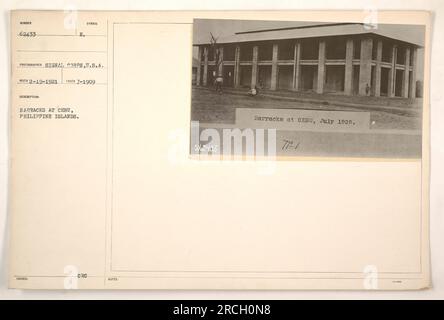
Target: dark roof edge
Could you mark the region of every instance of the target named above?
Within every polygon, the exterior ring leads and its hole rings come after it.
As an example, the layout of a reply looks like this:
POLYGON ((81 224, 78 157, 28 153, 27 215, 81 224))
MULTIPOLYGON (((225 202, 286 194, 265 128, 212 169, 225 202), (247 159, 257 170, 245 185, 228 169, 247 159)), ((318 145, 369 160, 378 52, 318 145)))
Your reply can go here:
MULTIPOLYGON (((384 38, 398 42, 406 43, 406 44, 419 48, 424 48, 424 45, 420 45, 415 43, 412 43, 407 41, 394 38, 371 31, 367 31, 362 33, 352 34, 352 36, 357 36, 367 34, 372 34, 372 35, 384 38)), ((238 41, 230 42, 225 42, 219 44, 225 45, 241 43, 259 42, 264 41, 276 41, 274 40, 245 40, 247 41, 236 42, 238 41)), ((332 37, 339 36, 344 36, 341 34, 337 34, 339 35, 322 36, 308 37, 294 38, 278 39, 281 40, 301 39, 312 38, 332 37)), ((191 46, 206 46, 210 44, 209 42, 207 43, 202 43, 194 44, 191 46)))
POLYGON ((350 22, 352 23, 331 23, 315 25, 300 26, 290 27, 277 28, 269 29, 254 30, 248 31, 235 32, 235 34, 244 34, 257 33, 275 31, 289 30, 300 29, 314 28, 325 27, 339 26, 346 25, 364 25, 364 23, 356 23, 350 22))

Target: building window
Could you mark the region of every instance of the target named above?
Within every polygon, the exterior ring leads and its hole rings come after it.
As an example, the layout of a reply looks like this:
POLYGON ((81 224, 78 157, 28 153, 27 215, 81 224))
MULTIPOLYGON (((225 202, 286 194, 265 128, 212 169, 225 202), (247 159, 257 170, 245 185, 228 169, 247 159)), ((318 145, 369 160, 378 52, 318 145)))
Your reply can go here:
POLYGON ((224 57, 224 61, 234 61, 235 59, 235 50, 236 46, 234 45, 226 45, 225 47, 224 45, 223 53, 224 57))
POLYGON ((280 41, 278 44, 278 60, 293 60, 294 58, 294 49, 295 47, 294 40, 286 40, 284 41, 280 41))
POLYGON ((392 56, 392 43, 386 42, 388 41, 383 41, 382 44, 382 61, 385 62, 391 62, 392 56))
POLYGON ((353 59, 360 59, 361 49, 361 40, 359 39, 355 39, 354 41, 353 59))
POLYGON ((397 60, 396 58, 397 64, 405 64, 405 59, 406 47, 404 46, 398 46, 397 51, 397 60))
POLYGON ((373 38, 372 51, 372 59, 375 60, 377 59, 377 53, 378 41, 374 39, 373 38))
POLYGON ((253 49, 253 45, 249 44, 245 44, 241 46, 240 51, 240 60, 243 61, 252 61, 253 49))
POLYGON ((301 59, 304 60, 317 60, 319 56, 319 40, 317 39, 305 39, 301 41, 301 59))
POLYGON ((273 45, 271 42, 267 42, 267 43, 260 44, 258 50, 258 60, 263 61, 268 61, 272 60, 273 45))
POLYGON ((214 46, 209 46, 208 49, 208 60, 210 61, 214 61, 215 59, 215 50, 214 46))
POLYGON ((343 37, 336 37, 332 39, 328 39, 326 42, 326 59, 345 59, 346 51, 346 39, 343 37))

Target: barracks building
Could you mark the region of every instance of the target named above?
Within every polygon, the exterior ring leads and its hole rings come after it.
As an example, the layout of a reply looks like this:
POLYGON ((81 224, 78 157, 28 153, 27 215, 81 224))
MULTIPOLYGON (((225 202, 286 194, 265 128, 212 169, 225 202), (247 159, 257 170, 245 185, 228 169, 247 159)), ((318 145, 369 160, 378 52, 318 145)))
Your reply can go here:
POLYGON ((199 86, 212 86, 217 75, 223 76, 223 85, 229 87, 256 87, 272 90, 312 91, 318 93, 334 93, 348 95, 358 95, 414 98, 416 94, 416 77, 417 51, 421 45, 392 37, 376 29, 369 29, 360 23, 332 23, 304 26, 239 32, 231 36, 219 39, 212 43, 194 43, 198 48, 195 84, 199 86))

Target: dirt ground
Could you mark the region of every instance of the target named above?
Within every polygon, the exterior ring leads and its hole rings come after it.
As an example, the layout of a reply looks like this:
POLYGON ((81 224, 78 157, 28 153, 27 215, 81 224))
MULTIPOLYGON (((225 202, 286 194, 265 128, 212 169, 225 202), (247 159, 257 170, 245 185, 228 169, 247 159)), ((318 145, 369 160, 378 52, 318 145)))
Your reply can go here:
POLYGON ((201 88, 193 88, 192 95, 192 101, 191 116, 192 120, 208 123, 221 123, 232 124, 235 120, 235 108, 258 108, 281 109, 339 110, 346 111, 369 111, 371 120, 371 129, 388 129, 421 130, 421 114, 420 109, 407 104, 404 99, 369 99, 368 107, 362 105, 362 101, 367 101, 361 97, 327 97, 323 96, 323 99, 339 104, 344 101, 348 106, 338 105, 331 105, 319 100, 319 102, 313 102, 317 95, 309 96, 305 95, 304 98, 308 98, 309 102, 301 101, 292 101, 288 93, 281 93, 282 98, 274 98, 265 93, 260 94, 254 98, 241 91, 233 92, 216 93, 215 91, 201 88), (382 106, 378 109, 378 101, 382 106), (357 105, 353 106, 355 100, 357 105))

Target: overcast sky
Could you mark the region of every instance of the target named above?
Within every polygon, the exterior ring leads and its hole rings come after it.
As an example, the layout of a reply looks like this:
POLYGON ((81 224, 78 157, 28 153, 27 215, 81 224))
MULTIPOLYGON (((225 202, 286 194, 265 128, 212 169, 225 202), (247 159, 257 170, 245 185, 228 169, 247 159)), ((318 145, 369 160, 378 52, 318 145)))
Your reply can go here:
MULTIPOLYGON (((245 20, 232 20, 210 19, 194 19, 193 38, 193 42, 205 42, 210 40, 210 32, 216 37, 222 37, 234 35, 236 32, 268 29, 288 27, 293 27, 311 25, 327 24, 330 22, 302 22, 280 21, 267 21, 245 20)), ((378 31, 391 36, 394 38, 407 41, 421 45, 424 45, 424 26, 414 25, 379 24, 377 27, 378 31)))

